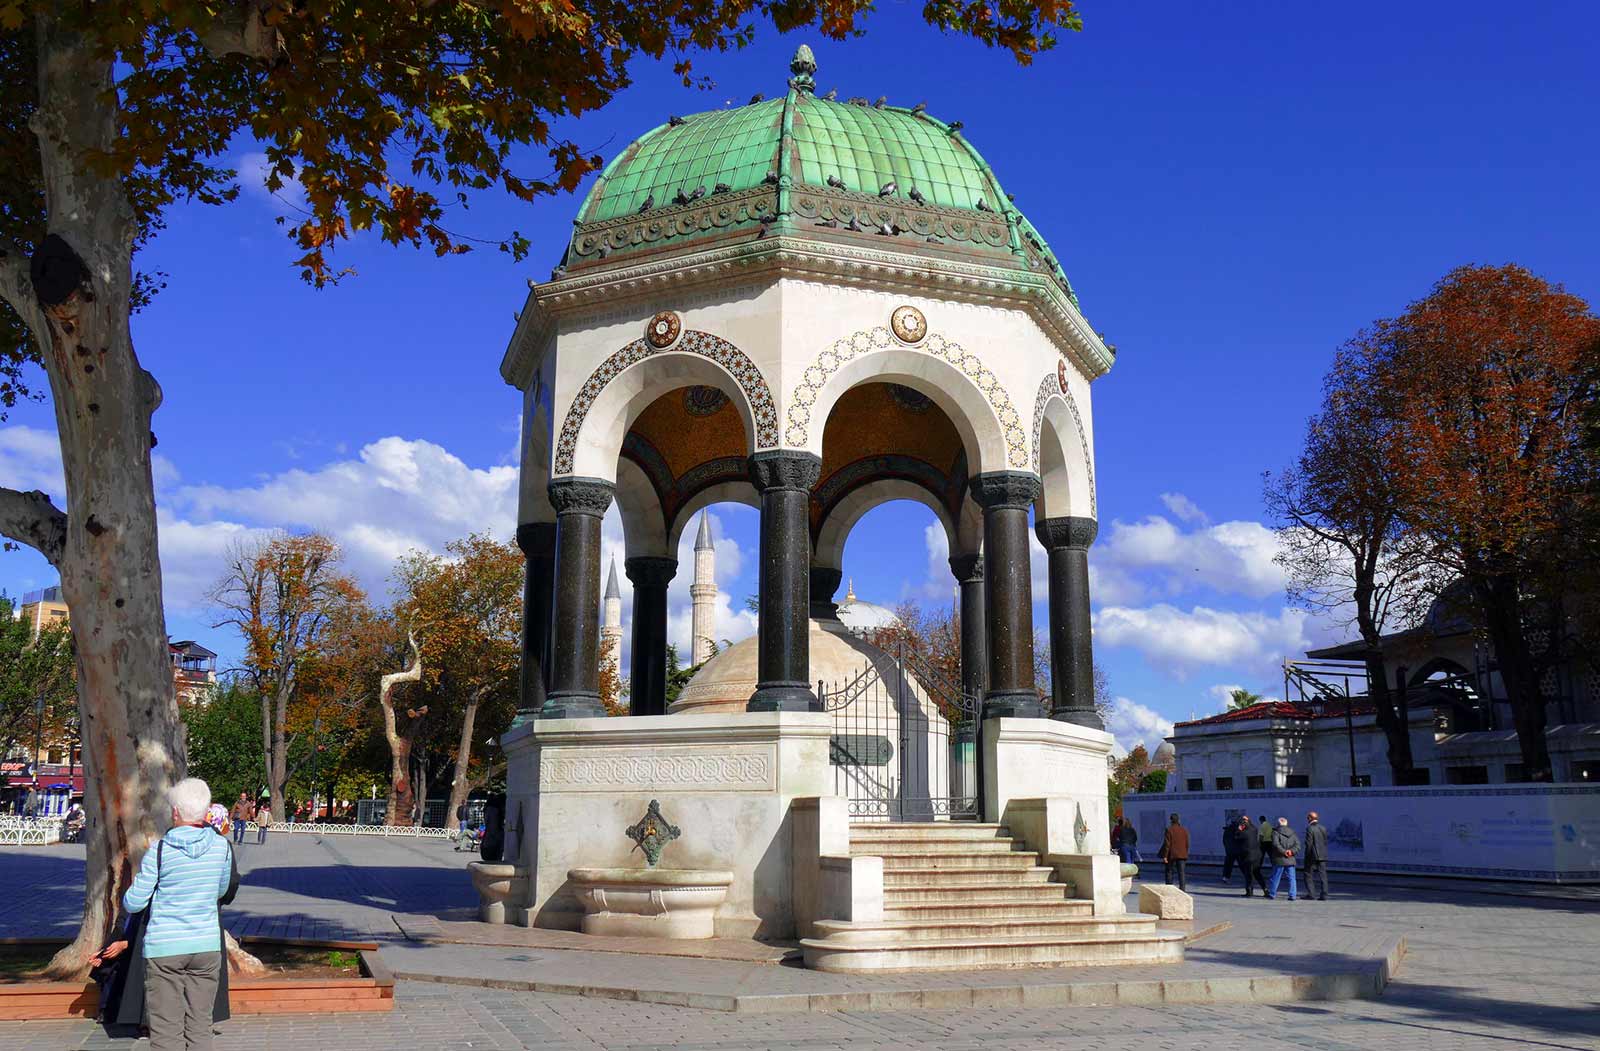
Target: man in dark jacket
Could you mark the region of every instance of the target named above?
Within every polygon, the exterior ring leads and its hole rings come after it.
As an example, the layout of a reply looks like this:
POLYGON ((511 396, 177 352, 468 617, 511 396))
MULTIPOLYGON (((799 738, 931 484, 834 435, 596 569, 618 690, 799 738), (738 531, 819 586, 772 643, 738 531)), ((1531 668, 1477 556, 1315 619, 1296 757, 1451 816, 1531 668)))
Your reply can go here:
POLYGON ((1289 879, 1289 900, 1293 901, 1297 899, 1296 867, 1301 859, 1302 847, 1299 838, 1289 826, 1287 817, 1279 817, 1277 827, 1273 829, 1270 846, 1274 869, 1266 896, 1270 899, 1275 898, 1279 891, 1283 874, 1287 871, 1289 879))
POLYGON ((1186 892, 1186 868, 1190 846, 1188 830, 1181 825, 1178 813, 1172 813, 1170 817, 1170 823, 1165 832, 1160 854, 1164 864, 1165 883, 1173 884, 1173 873, 1175 867, 1178 877, 1177 886, 1186 892))
POLYGON ((1308 897, 1313 897, 1317 900, 1327 900, 1328 880, 1327 870, 1328 860, 1326 828, 1320 824, 1317 812, 1313 811, 1307 814, 1307 825, 1304 840, 1304 862, 1307 873, 1308 897))
POLYGON ((1249 897, 1253 895, 1253 886, 1259 886, 1266 895, 1266 884, 1259 872, 1261 864, 1261 843, 1255 827, 1245 815, 1241 815, 1232 831, 1233 849, 1244 878, 1244 896, 1249 897))
POLYGON ((1224 861, 1221 878, 1224 884, 1229 882, 1233 869, 1239 862, 1236 844, 1235 829, 1235 822, 1229 821, 1222 826, 1222 844, 1224 856, 1224 861))

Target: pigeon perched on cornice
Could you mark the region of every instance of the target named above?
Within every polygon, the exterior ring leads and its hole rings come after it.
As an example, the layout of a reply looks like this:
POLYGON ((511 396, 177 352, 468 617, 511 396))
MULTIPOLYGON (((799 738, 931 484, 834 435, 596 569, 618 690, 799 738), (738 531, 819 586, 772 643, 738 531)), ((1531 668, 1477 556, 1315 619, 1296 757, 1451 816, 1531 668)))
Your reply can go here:
POLYGON ((844 229, 854 232, 861 232, 862 229, 858 223, 856 218, 853 214, 849 219, 844 229))
POLYGON ((777 184, 779 181, 779 174, 777 170, 769 170, 763 180, 767 184, 777 184))
POLYGON ((888 197, 894 195, 898 189, 896 181, 891 180, 881 186, 879 192, 879 197, 888 197))
POLYGON ((650 210, 656 205, 653 193, 648 195, 637 211, 641 214, 650 210))
POLYGON ((689 203, 689 197, 680 189, 672 200, 673 204, 681 207, 689 203))
POLYGON ((914 186, 910 190, 908 196, 914 202, 919 205, 926 205, 927 201, 923 194, 914 186))
POLYGON ((872 104, 874 108, 881 109, 886 107, 888 101, 886 96, 879 96, 872 104))
POLYGON ((890 236, 894 236, 901 232, 900 228, 890 222, 886 221, 878 226, 876 233, 881 235, 890 236))
POLYGON ((830 218, 818 221, 815 225, 820 227, 831 228, 837 228, 839 225, 838 220, 830 218))
POLYGON ((670 115, 668 122, 669 126, 676 127, 688 124, 687 119, 677 115, 670 115))
POLYGON ((731 192, 733 187, 723 182, 717 182, 712 191, 713 195, 731 192))
POLYGON ((920 101, 911 108, 912 114, 920 116, 925 113, 927 109, 927 105, 925 101, 920 101))
POLYGON ((980 196, 977 200, 975 206, 977 210, 987 212, 992 210, 985 198, 980 196))
POLYGON ((836 189, 847 189, 846 184, 838 176, 830 174, 825 179, 827 185, 836 189))
POLYGON ((690 201, 698 200, 706 195, 707 190, 703 183, 696 188, 696 189, 689 197, 690 201))
POLYGON ((830 88, 828 92, 820 97, 824 100, 829 101, 836 101, 838 93, 836 88, 830 88))
POLYGON ((751 96, 748 104, 755 104, 764 101, 766 97, 763 93, 757 93, 751 96))
POLYGON ((964 122, 957 120, 948 123, 947 127, 948 131, 952 134, 958 133, 964 126, 964 122))
POLYGON ((864 97, 860 96, 856 96, 848 99, 846 103, 863 107, 867 107, 869 104, 868 100, 864 97))

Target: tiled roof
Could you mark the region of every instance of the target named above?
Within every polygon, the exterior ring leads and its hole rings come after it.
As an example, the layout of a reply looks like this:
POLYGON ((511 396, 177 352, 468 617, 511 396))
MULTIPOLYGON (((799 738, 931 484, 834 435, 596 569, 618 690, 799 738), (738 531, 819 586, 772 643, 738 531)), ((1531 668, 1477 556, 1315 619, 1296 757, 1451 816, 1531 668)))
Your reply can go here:
MULTIPOLYGON (((1320 710, 1308 704, 1278 701, 1258 703, 1243 709, 1236 709, 1199 719, 1176 723, 1175 727, 1215 725, 1266 719, 1294 719, 1301 720, 1330 719, 1345 719, 1345 713, 1342 701, 1329 701, 1322 705, 1320 710)), ((1350 715, 1358 717, 1372 714, 1375 710, 1373 705, 1361 698, 1356 698, 1351 705, 1350 715)))

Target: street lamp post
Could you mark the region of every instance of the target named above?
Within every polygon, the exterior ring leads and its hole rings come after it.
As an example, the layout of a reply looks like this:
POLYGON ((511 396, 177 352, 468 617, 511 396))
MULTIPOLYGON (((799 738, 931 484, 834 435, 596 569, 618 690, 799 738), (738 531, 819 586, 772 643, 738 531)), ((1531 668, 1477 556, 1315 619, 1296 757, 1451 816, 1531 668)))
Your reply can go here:
POLYGON ((45 697, 41 693, 36 700, 35 706, 36 716, 36 737, 32 760, 32 805, 34 813, 28 816, 38 817, 40 779, 39 775, 40 761, 40 752, 42 748, 42 722, 45 705, 45 697))

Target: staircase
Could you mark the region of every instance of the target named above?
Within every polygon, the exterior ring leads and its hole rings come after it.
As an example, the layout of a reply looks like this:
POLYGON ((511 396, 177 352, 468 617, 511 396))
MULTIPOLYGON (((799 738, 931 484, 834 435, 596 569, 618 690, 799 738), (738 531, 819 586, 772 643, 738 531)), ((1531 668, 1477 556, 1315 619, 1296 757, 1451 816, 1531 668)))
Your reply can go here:
POLYGON ((801 941, 806 967, 833 972, 881 972, 1179 962, 1183 957, 1183 934, 1157 930, 1155 917, 1138 914, 1094 917, 1091 902, 1072 898, 1070 887, 1055 881, 1055 873, 1000 825, 957 822, 913 824, 858 824, 851 827, 851 855, 883 858, 884 906, 882 921, 817 921, 815 937, 801 941))

